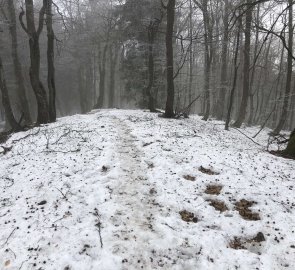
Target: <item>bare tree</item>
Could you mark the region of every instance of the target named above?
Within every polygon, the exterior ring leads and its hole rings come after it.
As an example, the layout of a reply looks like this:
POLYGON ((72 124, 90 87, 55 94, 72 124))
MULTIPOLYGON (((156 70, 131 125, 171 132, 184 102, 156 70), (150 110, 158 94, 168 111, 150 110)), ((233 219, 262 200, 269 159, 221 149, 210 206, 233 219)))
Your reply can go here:
POLYGON ((167 11, 167 18, 166 39, 166 57, 167 79, 167 98, 166 103, 165 114, 164 114, 166 118, 170 118, 174 117, 174 96, 175 92, 174 87, 174 63, 173 42, 174 23, 175 17, 175 7, 176 3, 175 0, 169 0, 167 6, 165 7, 167 11))
POLYGON ((237 29, 236 38, 236 46, 234 56, 234 67, 233 84, 230 93, 229 105, 228 107, 226 121, 225 126, 225 130, 229 130, 229 126, 231 118, 231 115, 233 106, 234 98, 236 87, 237 82, 238 70, 239 66, 238 59, 240 44, 240 35, 242 23, 240 18, 239 23, 239 25, 237 29))
POLYGON ((25 84, 23 75, 22 71, 22 67, 19 59, 18 48, 18 42, 17 31, 16 18, 14 2, 13 0, 8 0, 7 3, 9 18, 10 22, 9 23, 9 30, 11 38, 11 53, 13 61, 14 72, 16 80, 18 97, 20 102, 21 113, 22 113, 26 124, 30 124, 31 122, 31 117, 28 103, 25 84))
POLYGON ((7 87, 4 74, 3 64, 1 56, 0 57, 0 88, 2 96, 2 102, 5 112, 6 118, 13 132, 14 131, 19 131, 21 128, 17 121, 16 120, 13 113, 7 87))
POLYGON ((279 134, 280 132, 283 128, 287 120, 289 102, 291 90, 292 71, 293 59, 293 8, 293 2, 292 0, 288 0, 289 7, 288 8, 289 12, 288 25, 289 34, 288 35, 288 49, 287 70, 287 75, 285 93, 283 104, 282 112, 278 124, 273 132, 275 134, 279 134))
POLYGON ((55 36, 53 28, 53 23, 52 16, 53 18, 52 8, 52 4, 53 6, 52 0, 47 0, 45 1, 46 11, 46 15, 47 37, 47 62, 48 68, 47 81, 49 93, 49 118, 50 122, 55 122, 56 120, 56 108, 55 101, 56 97, 55 76, 54 55, 54 46, 55 36))
POLYGON ((224 107, 226 95, 226 93, 228 86, 228 80, 227 73, 228 65, 227 60, 228 62, 228 56, 229 34, 229 1, 227 0, 223 0, 224 4, 223 26, 223 33, 221 63, 221 71, 220 90, 217 105, 217 119, 222 120, 224 116, 225 107, 224 107))
POLYGON ((23 29, 27 34, 29 38, 30 56, 30 79, 32 87, 34 91, 37 102, 38 113, 37 118, 37 124, 44 124, 49 122, 49 114, 47 97, 46 92, 42 83, 40 79, 40 53, 39 38, 41 33, 43 29, 45 12, 46 2, 47 1, 43 0, 43 5, 39 12, 39 21, 37 29, 35 25, 34 14, 34 5, 33 0, 25 0, 25 4, 26 12, 22 10, 19 16, 20 22, 23 29), (26 25, 24 24, 23 19, 24 14, 26 17, 26 25))
POLYGON ((243 93, 238 115, 236 122, 234 124, 235 127, 240 127, 244 121, 246 116, 246 112, 248 104, 249 97, 250 79, 250 61, 251 39, 251 33, 252 15, 253 9, 252 4, 252 0, 246 0, 246 6, 247 8, 246 13, 245 34, 244 55, 244 60, 243 81, 243 93))

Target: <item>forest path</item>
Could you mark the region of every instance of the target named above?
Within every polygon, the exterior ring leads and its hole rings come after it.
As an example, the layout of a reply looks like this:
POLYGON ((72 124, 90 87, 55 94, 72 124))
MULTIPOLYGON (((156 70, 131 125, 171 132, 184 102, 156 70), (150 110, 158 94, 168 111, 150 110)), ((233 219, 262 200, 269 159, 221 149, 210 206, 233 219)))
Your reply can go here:
POLYGON ((116 180, 116 185, 113 189, 113 198, 119 207, 113 217, 113 221, 117 229, 113 234, 118 240, 113 249, 113 253, 119 255, 123 258, 123 269, 146 269, 146 266, 150 264, 149 259, 148 252, 152 239, 159 239, 155 234, 152 223, 154 214, 156 210, 155 201, 156 192, 152 185, 148 180, 147 175, 147 164, 143 162, 143 158, 144 154, 136 145, 137 138, 131 134, 132 131, 126 122, 126 119, 121 119, 114 116, 112 121, 116 124, 117 136, 116 144, 117 152, 117 158, 120 165, 119 172, 119 176, 116 180))

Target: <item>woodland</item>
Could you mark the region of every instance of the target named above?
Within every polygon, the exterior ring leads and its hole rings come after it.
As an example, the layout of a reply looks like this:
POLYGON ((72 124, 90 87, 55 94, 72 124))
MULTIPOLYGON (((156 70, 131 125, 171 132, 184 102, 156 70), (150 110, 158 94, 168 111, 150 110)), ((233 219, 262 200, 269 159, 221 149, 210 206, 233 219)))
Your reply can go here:
POLYGON ((295 42, 294 32, 295 0, 0 0, 0 269, 23 270, 130 270, 135 269, 200 270, 262 270, 295 269, 294 193, 295 173, 295 42))
MULTIPOLYGON (((294 130, 295 87, 293 69, 294 55, 293 51, 294 27, 293 1, 274 1, 266 0, 228 1, 191 0, 179 1, 142 0, 114 1, 96 0, 22 1, 9 1, 1 0, 1 97, 2 101, 0 117, 6 126, 16 131, 27 125, 54 122, 58 116, 89 112, 93 109, 108 108, 147 108, 152 112, 163 109, 165 118, 187 116, 191 113, 198 113, 206 121, 211 117, 226 121, 226 130, 231 124, 238 129, 244 123, 249 126, 256 125, 273 128, 272 135, 279 135, 281 130, 294 130)), ((294 157, 294 145, 286 153, 294 157)))

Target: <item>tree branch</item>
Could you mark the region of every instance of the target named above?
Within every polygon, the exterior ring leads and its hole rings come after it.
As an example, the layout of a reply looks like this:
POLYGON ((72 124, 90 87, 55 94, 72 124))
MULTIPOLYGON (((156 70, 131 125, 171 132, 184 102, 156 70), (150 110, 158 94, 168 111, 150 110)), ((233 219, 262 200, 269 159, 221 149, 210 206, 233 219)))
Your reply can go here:
POLYGON ((44 23, 45 12, 46 8, 45 9, 47 2, 46 0, 43 0, 43 5, 41 9, 40 8, 39 17, 39 24, 37 32, 37 36, 41 36, 40 35, 43 29, 44 23))
POLYGON ((21 6, 21 11, 19 15, 19 19, 22 29, 29 35, 30 35, 28 30, 23 21, 23 17, 25 14, 25 12, 23 8, 21 6))

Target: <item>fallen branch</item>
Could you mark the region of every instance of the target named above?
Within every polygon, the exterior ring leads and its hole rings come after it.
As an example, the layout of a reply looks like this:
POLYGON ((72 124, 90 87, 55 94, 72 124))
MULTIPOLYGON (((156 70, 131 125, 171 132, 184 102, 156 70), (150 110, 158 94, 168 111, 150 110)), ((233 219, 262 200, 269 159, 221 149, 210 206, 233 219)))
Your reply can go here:
POLYGON ((231 127, 234 129, 238 131, 253 142, 254 143, 257 145, 261 146, 262 148, 263 146, 255 141, 250 137, 238 129, 239 128, 231 127))
MULTIPOLYGON (((50 150, 52 149, 48 150, 50 149, 42 151, 42 153, 61 153, 65 154, 70 153, 76 153, 82 151, 79 149, 71 150, 67 151, 57 150, 50 150)), ((100 150, 102 150, 101 148, 100 150)))
POLYGON ((13 143, 18 142, 22 140, 26 139, 31 136, 35 136, 39 134, 40 130, 40 129, 39 127, 38 131, 37 131, 34 133, 27 134, 27 135, 23 137, 18 139, 12 140, 11 144, 15 144, 13 143))
POLYGON ((175 119, 176 117, 177 119, 183 116, 184 118, 188 118, 189 113, 191 106, 202 96, 200 95, 198 96, 185 108, 181 111, 176 113, 175 119))

